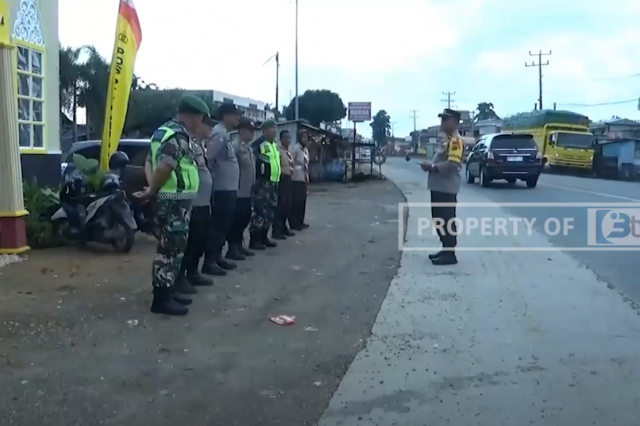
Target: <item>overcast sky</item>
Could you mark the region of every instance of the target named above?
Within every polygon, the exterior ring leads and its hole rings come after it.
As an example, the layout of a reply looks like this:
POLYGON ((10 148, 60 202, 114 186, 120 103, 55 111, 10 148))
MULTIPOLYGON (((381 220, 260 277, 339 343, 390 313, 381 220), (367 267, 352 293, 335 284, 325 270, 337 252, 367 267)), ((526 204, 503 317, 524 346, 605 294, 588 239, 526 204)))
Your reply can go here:
MULTIPOLYGON (((635 119, 640 119, 637 102, 599 106, 578 106, 565 104, 597 104, 631 100, 640 96, 640 3, 636 0, 447 0, 300 0, 299 77, 300 91, 325 88, 339 93, 344 101, 372 101, 374 112, 383 108, 391 114, 396 136, 406 136, 413 128, 412 110, 417 110, 417 126, 421 128, 437 123, 436 114, 444 107, 442 91, 453 91, 454 106, 460 109, 472 109, 481 101, 493 102, 499 116, 531 110, 538 97, 537 68, 524 68, 531 50, 553 50, 549 66, 544 67, 544 106, 570 109, 597 119, 607 119, 614 115, 635 119)), ((161 88, 212 89, 273 103, 275 99, 275 64, 261 65, 278 50, 281 54, 280 101, 287 104, 295 89, 294 68, 295 0, 135 0, 142 27, 143 39, 135 70, 148 83, 157 83, 161 88)), ((60 0, 60 42, 66 46, 95 45, 109 60, 113 46, 118 0, 60 0)))

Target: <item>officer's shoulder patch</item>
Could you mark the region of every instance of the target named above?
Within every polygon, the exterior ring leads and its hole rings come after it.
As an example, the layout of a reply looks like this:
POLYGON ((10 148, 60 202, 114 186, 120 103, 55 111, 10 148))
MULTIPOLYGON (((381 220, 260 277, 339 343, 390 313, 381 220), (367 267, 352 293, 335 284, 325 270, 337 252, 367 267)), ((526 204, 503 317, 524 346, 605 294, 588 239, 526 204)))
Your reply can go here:
POLYGON ((151 141, 161 141, 164 136, 166 132, 166 130, 162 129, 158 129, 152 134, 151 141))

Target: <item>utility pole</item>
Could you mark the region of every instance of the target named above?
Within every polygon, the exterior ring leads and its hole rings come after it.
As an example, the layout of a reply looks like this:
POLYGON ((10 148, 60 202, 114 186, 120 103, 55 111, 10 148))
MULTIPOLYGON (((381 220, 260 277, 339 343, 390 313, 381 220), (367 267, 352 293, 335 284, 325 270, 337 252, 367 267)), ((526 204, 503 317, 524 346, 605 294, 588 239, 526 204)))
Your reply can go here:
POLYGON ((395 127, 396 121, 393 121, 389 124, 391 124, 391 131, 392 135, 391 135, 393 139, 395 136, 395 127))
POLYGON ((448 99, 444 99, 441 101, 447 103, 447 108, 450 109, 451 107, 451 103, 455 101, 456 100, 452 100, 451 96, 456 94, 456 92, 443 92, 442 94, 448 97, 446 98, 448 99))
POLYGON ((298 60, 298 36, 299 28, 298 30, 299 18, 299 4, 298 0, 295 0, 295 121, 299 120, 299 78, 298 71, 299 73, 298 60))
POLYGON ((530 63, 525 62, 525 67, 538 67, 539 89, 538 109, 541 110, 543 109, 543 92, 542 77, 543 79, 542 68, 544 66, 549 66, 549 61, 547 60, 544 64, 542 61, 542 56, 548 56, 552 55, 552 51, 550 49, 548 53, 543 53, 540 49, 538 53, 534 53, 529 50, 529 56, 538 56, 538 64, 533 61, 530 63))
POLYGON ((417 114, 418 110, 412 110, 413 126, 414 131, 413 133, 415 136, 414 148, 417 152, 417 150, 419 143, 419 136, 417 133, 417 114))
POLYGON ((275 56, 276 66, 276 89, 275 100, 275 108, 279 113, 279 70, 280 66, 279 59, 279 52, 277 52, 275 56))
POLYGON ((275 97, 275 108, 279 113, 279 70, 280 66, 279 59, 279 52, 275 52, 277 53, 273 55, 262 64, 262 66, 266 65, 268 63, 273 59, 275 59, 276 67, 276 77, 275 92, 276 90, 275 97))

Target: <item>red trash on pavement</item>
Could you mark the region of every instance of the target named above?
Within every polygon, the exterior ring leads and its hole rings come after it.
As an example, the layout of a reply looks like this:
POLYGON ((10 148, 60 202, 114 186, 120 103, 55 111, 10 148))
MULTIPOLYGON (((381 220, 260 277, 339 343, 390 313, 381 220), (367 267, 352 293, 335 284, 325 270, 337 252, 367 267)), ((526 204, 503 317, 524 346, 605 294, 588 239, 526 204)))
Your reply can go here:
POLYGON ((284 326, 291 325, 295 324, 295 317, 293 316, 281 315, 276 315, 278 316, 273 316, 269 318, 271 322, 272 322, 278 325, 284 326))

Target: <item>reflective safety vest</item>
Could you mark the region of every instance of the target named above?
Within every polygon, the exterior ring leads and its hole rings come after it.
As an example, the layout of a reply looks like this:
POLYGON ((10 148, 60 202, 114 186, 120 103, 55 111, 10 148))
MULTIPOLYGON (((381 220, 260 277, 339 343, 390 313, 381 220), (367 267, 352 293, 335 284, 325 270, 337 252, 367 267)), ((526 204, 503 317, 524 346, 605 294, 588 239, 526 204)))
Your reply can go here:
MULTIPOLYGON (((192 199, 196 197, 199 185, 199 178, 197 165, 195 161, 194 155, 185 155, 185 151, 184 146, 180 146, 180 156, 176 166, 163 186, 158 193, 158 198, 165 199, 192 199)), ((157 168, 157 153, 162 144, 166 141, 182 132, 165 125, 163 125, 154 133, 151 139, 151 158, 153 170, 157 168)), ((183 134, 187 141, 190 140, 188 134, 183 134)))
POLYGON ((260 154, 268 158, 269 162, 269 166, 270 172, 269 179, 271 182, 278 183, 280 180, 281 171, 280 156, 278 148, 276 142, 266 141, 260 145, 260 154))

